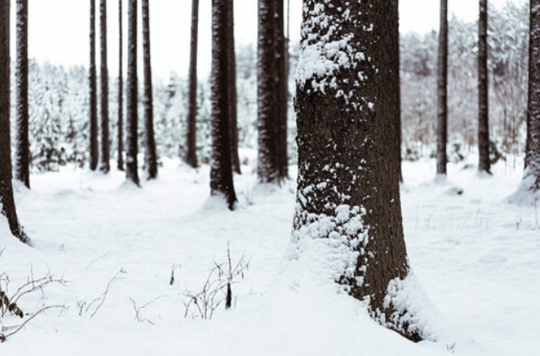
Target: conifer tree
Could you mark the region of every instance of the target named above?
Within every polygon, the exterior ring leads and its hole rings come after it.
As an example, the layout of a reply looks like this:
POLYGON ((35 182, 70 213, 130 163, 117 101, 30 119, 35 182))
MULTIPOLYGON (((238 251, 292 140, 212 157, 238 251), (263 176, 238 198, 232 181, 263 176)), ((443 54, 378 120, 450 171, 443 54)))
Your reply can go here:
POLYGON ((145 173, 148 180, 157 178, 158 171, 158 167, 154 127, 153 100, 151 58, 150 33, 150 19, 149 0, 142 0, 142 15, 143 37, 144 71, 144 109, 145 141, 145 173))
POLYGON ((89 78, 89 106, 90 104, 89 113, 89 120, 90 122, 89 127, 90 131, 89 136, 90 141, 89 156, 89 166, 92 171, 96 170, 98 165, 99 159, 98 134, 97 100, 97 85, 96 62, 96 46, 95 31, 96 27, 95 12, 95 0, 90 0, 90 55, 89 78))
POLYGON ((235 22, 234 17, 234 0, 229 0, 228 19, 229 53, 229 64, 230 68, 229 70, 230 74, 229 81, 230 119, 231 139, 231 153, 232 167, 234 172, 240 174, 241 172, 238 145, 239 136, 238 129, 237 106, 237 89, 236 66, 235 36, 234 31, 235 22))
POLYGON ((186 144, 186 154, 184 159, 187 164, 194 168, 198 168, 197 149, 197 143, 196 139, 197 135, 197 129, 196 125, 198 108, 197 105, 197 63, 198 41, 198 22, 199 0, 192 0, 191 39, 190 55, 189 78, 189 90, 187 123, 186 144))
POLYGON ((138 153, 138 90, 137 67, 137 0, 129 0, 128 15, 128 66, 127 89, 127 115, 126 130, 127 134, 126 141, 126 180, 139 186, 138 165, 137 157, 138 153))
POLYGON ((478 115, 478 135, 479 157, 479 172, 484 173, 491 174, 490 149, 489 116, 489 102, 488 56, 488 0, 479 0, 479 10, 478 35, 479 39, 478 50, 478 115))
POLYGON ((437 73, 438 77, 438 100, 437 123, 437 175, 447 176, 447 152, 448 120, 447 95, 448 65, 448 21, 447 17, 448 7, 447 0, 441 0, 440 9, 440 21, 439 42, 438 65, 437 73))
POLYGON ((229 15, 228 11, 230 0, 212 0, 212 54, 211 93, 212 109, 211 116, 212 154, 210 183, 212 196, 223 196, 230 210, 233 210, 237 201, 233 180, 231 154, 230 106, 229 89, 230 66, 229 61, 230 56, 229 49, 229 30, 228 26, 229 15))
POLYGON ((21 182, 28 188, 30 188, 30 160, 29 137, 29 118, 28 95, 28 0, 17 0, 17 51, 16 74, 16 82, 17 116, 15 164, 15 179, 21 182))
POLYGON ((29 239, 25 233, 18 219, 13 195, 12 176, 10 120, 10 14, 10 0, 0 0, 0 210, 1 214, 6 217, 11 231, 14 236, 24 243, 30 243, 29 239))
POLYGON ((397 152, 398 132, 395 128, 400 116, 399 79, 398 2, 385 0, 351 2, 344 0, 330 0, 331 6, 320 6, 319 0, 306 0, 304 4, 301 51, 297 79, 298 168, 297 205, 294 221, 293 241, 297 243, 323 239, 331 249, 340 244, 339 256, 347 248, 351 253, 340 276, 335 277, 353 297, 365 301, 372 318, 414 342, 423 339, 423 330, 417 327, 406 303, 395 303, 394 297, 402 292, 407 284, 402 281, 411 276, 403 233, 399 185, 399 161, 397 152))
POLYGON ((107 0, 100 0, 100 37, 101 69, 100 73, 101 91, 101 153, 101 159, 100 170, 104 173, 108 173, 110 170, 110 159, 109 124, 109 102, 108 104, 109 97, 108 78, 107 51, 107 0))
POLYGON ((124 170, 124 166, 123 153, 124 149, 123 136, 123 16, 122 1, 124 0, 119 0, 119 64, 118 87, 118 117, 117 126, 118 153, 117 168, 120 170, 124 170))

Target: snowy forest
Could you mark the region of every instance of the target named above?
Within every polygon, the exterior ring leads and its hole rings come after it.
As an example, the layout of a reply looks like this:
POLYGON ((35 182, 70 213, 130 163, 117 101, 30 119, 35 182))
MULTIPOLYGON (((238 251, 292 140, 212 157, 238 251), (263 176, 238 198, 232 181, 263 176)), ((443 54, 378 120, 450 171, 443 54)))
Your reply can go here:
POLYGON ((399 27, 403 0, 257 0, 257 43, 238 43, 235 33, 245 3, 239 0, 211 0, 211 14, 202 13, 200 0, 183 0, 191 16, 190 31, 174 35, 189 38, 189 72, 172 71, 167 78, 155 74, 152 28, 156 22, 150 0, 81 0, 88 15, 88 62, 71 66, 28 56, 35 0, 0 0, 0 355, 294 355, 431 356, 451 354, 471 356, 539 355, 540 229, 540 0, 514 1, 494 6, 495 0, 475 0, 475 21, 467 21, 448 10, 454 0, 440 0, 438 29, 420 34, 399 27), (302 2, 301 40, 291 39, 290 1, 302 2), (211 71, 200 75, 201 41, 211 41, 211 71), (119 45, 118 72, 109 68, 111 42, 119 45), (211 16, 211 38, 200 37, 201 16, 211 16), (117 7, 118 32, 107 28, 110 5, 117 7))

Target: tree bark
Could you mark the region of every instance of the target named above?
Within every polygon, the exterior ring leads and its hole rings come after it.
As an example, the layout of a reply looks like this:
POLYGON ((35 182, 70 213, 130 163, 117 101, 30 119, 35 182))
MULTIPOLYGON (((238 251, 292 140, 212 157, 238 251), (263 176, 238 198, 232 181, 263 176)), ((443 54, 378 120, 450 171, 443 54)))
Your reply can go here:
POLYGON ((100 0, 100 33, 101 67, 100 79, 101 83, 101 158, 100 171, 107 174, 110 170, 110 153, 109 130, 109 102, 108 104, 109 97, 108 78, 107 51, 107 0, 100 0))
POLYGON ((139 185, 138 166, 138 162, 137 158, 138 152, 138 90, 137 67, 137 0, 129 0, 128 17, 128 67, 127 90, 127 115, 126 130, 127 134, 126 141, 126 179, 138 186, 139 185))
POLYGON ((447 155, 448 119, 447 96, 448 64, 448 21, 447 17, 448 7, 447 0, 441 0, 440 9, 440 23, 439 42, 438 65, 438 69, 437 73, 438 79, 438 100, 437 123, 437 175, 447 176, 447 155))
POLYGON ((233 210, 237 201, 233 181, 231 156, 230 119, 229 79, 230 75, 229 54, 229 42, 228 15, 229 0, 212 0, 212 68, 211 77, 212 111, 211 115, 212 129, 212 156, 210 184, 212 196, 223 196, 227 203, 229 209, 233 210))
POLYGON ((398 131, 394 129, 400 117, 399 78, 398 1, 379 0, 355 2, 336 0, 330 2, 331 6, 320 6, 319 0, 305 0, 300 61, 298 70, 296 107, 298 134, 298 168, 297 206, 294 221, 293 242, 310 241, 315 238, 331 239, 350 251, 350 258, 340 277, 335 277, 352 296, 367 303, 372 317, 385 326, 414 341, 421 340, 421 332, 401 318, 407 311, 393 304, 389 288, 410 275, 403 232, 399 184, 399 163, 397 151, 398 131))
POLYGON ((10 14, 10 0, 0 0, 0 204, 1 212, 7 219, 11 231, 14 236, 24 243, 31 243, 19 222, 17 215, 13 193, 12 178, 11 148, 10 121, 10 14))
POLYGON ((229 0, 228 19, 229 52, 229 57, 230 75, 229 82, 230 118, 231 140, 231 153, 232 167, 234 172, 241 174, 240 160, 239 158, 238 143, 239 137, 238 133, 237 106, 237 92, 236 69, 235 35, 234 32, 234 0, 229 0))
POLYGON ((30 188, 30 166, 29 133, 28 83, 28 0, 17 0, 17 54, 16 77, 17 116, 16 141, 15 168, 15 179, 21 182, 28 188, 30 188))
POLYGON ((530 0, 530 26, 529 49, 529 79, 528 100, 527 123, 527 139, 525 161, 525 165, 524 180, 531 180, 531 185, 527 187, 534 192, 540 190, 540 0, 530 0))
POLYGON ((152 82, 151 59, 150 30, 150 21, 149 0, 142 0, 143 43, 144 63, 144 100, 145 122, 145 167, 146 179, 149 180, 157 178, 158 171, 158 167, 154 129, 153 106, 153 95, 152 82))
POLYGON ((122 17, 123 13, 122 4, 123 0, 119 0, 119 65, 118 88, 118 137, 117 135, 118 143, 118 153, 117 168, 120 170, 124 170, 124 166, 123 153, 124 149, 123 144, 123 21, 122 17))
POLYGON ((288 178, 288 143, 287 136, 288 132, 287 128, 288 112, 288 72, 287 70, 288 50, 285 37, 284 24, 284 0, 276 0, 276 14, 275 18, 276 32, 276 67, 277 73, 276 92, 278 129, 277 130, 278 142, 277 146, 278 150, 278 180, 281 181, 288 178))
POLYGON ((478 130, 479 160, 479 172, 491 174, 489 151, 490 143, 489 126, 488 71, 488 45, 487 41, 488 33, 488 0, 479 0, 479 32, 478 67, 478 92, 479 98, 478 113, 479 117, 478 130))
POLYGON ((269 183, 280 183, 279 168, 279 152, 278 148, 279 142, 278 133, 279 121, 277 116, 278 112, 277 108, 278 104, 276 95, 277 89, 276 41, 275 18, 276 11, 275 0, 259 0, 258 24, 259 28, 258 43, 258 125, 259 138, 258 161, 257 173, 259 182, 264 184, 269 183))
POLYGON ((90 56, 89 79, 89 102, 90 106, 89 113, 90 126, 89 124, 90 132, 89 136, 90 140, 90 155, 89 159, 90 169, 93 171, 97 169, 99 158, 98 131, 97 102, 97 89, 96 66, 96 46, 95 29, 96 25, 95 14, 96 11, 95 6, 95 0, 90 0, 90 56))
POLYGON ((191 35, 190 61, 189 72, 189 87, 188 110, 187 122, 186 145, 186 151, 185 162, 193 168, 197 168, 198 166, 196 139, 197 131, 196 124, 198 108, 197 105, 197 62, 198 40, 198 22, 199 0, 192 0, 192 12, 191 35))

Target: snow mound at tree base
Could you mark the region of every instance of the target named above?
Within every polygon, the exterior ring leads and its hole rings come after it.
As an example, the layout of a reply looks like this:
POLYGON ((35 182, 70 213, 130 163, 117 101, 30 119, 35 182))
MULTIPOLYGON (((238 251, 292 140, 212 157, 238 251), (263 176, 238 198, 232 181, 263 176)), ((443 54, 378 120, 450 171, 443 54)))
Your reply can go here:
POLYGON ((536 179, 534 175, 525 173, 524 178, 520 184, 516 192, 508 197, 505 201, 511 204, 515 204, 521 206, 535 206, 540 199, 540 190, 535 188, 536 179))
MULTIPOLYGON (((319 346, 328 336, 314 336, 323 331, 317 329, 318 325, 327 332, 348 332, 338 335, 332 335, 330 339, 340 343, 353 343, 348 355, 355 354, 360 350, 366 350, 360 355, 425 355, 438 355, 437 351, 444 353, 451 351, 477 351, 478 347, 472 339, 462 333, 438 312, 412 272, 405 280, 394 280, 388 287, 387 306, 391 303, 396 310, 395 319, 390 323, 380 319, 374 320, 370 315, 368 302, 356 300, 347 293, 347 287, 338 284, 336 280, 350 260, 344 248, 337 248, 331 239, 301 239, 291 245, 288 256, 283 267, 283 272, 278 279, 279 295, 277 291, 270 292, 267 298, 280 298, 275 304, 286 309, 285 315, 298 314, 297 318, 304 318, 303 327, 313 329, 311 333, 319 346), (424 341, 416 344, 383 326, 402 325, 407 324, 409 330, 417 333, 424 341)), ((315 355, 326 354, 319 349, 308 352, 315 355)), ((328 354, 334 354, 329 345, 328 354)))

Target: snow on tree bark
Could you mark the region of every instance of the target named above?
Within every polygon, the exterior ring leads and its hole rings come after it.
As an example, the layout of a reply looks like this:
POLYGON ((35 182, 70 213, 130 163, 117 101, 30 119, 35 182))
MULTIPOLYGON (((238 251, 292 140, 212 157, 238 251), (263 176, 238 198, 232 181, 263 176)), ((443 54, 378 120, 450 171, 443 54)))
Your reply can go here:
POLYGON ((478 126, 479 163, 479 172, 483 172, 491 174, 490 159, 489 153, 490 145, 489 124, 488 73, 488 45, 487 41, 488 33, 488 0, 479 0, 479 19, 478 26, 479 30, 478 59, 478 98, 479 102, 478 107, 478 113, 479 117, 478 126))
POLYGON ((257 74, 258 90, 258 129, 259 135, 258 142, 259 146, 258 151, 258 162, 257 173, 259 182, 264 184, 269 183, 280 183, 279 170, 279 150, 278 129, 279 125, 277 105, 278 105, 276 91, 277 93, 276 36, 276 23, 275 19, 276 9, 276 0, 260 0, 258 14, 258 70, 257 74))
POLYGON ((527 123, 527 137, 525 163, 524 181, 529 182, 528 189, 535 192, 540 190, 540 0, 530 0, 530 21, 529 54, 529 79, 528 100, 527 123))
POLYGON ((145 138, 145 169, 146 179, 156 179, 158 172, 156 146, 154 130, 153 98, 152 83, 151 58, 150 33, 150 21, 149 0, 142 0, 142 14, 143 36, 144 70, 144 96, 145 138))
POLYGON ((191 39, 189 74, 189 89, 187 122, 186 145, 186 149, 185 162, 193 168, 198 168, 197 149, 197 143, 196 139, 197 135, 197 129, 196 125, 198 108, 197 105, 197 63, 198 41, 198 24, 199 0, 192 0, 191 39))
POLYGON ((91 170, 93 171, 97 169, 99 158, 98 133, 97 97, 96 58, 96 40, 95 36, 96 24, 95 13, 96 11, 95 0, 90 0, 90 56, 89 79, 89 103, 90 107, 89 110, 89 120, 90 122, 89 127, 90 131, 89 136, 90 141, 89 164, 91 170))
POLYGON ((139 185, 138 166, 137 156, 138 154, 138 90, 137 67, 137 0, 129 0, 128 6, 128 66, 127 89, 127 114, 126 131, 127 135, 126 140, 126 179, 138 186, 139 185))
POLYGON ((398 69, 399 50, 397 1, 379 0, 363 2, 305 0, 304 4, 301 51, 297 73, 297 95, 296 104, 298 135, 298 173, 297 204, 293 227, 294 259, 305 246, 316 240, 328 245, 335 254, 332 265, 340 265, 333 277, 354 297, 365 302, 372 317, 383 325, 414 341, 422 340, 424 336, 407 305, 395 298, 406 285, 404 281, 410 274, 403 232, 399 186, 399 160, 396 152, 398 140, 396 126, 399 119, 399 75, 398 69))
POLYGON ((438 67, 437 71, 438 81, 437 80, 438 90, 437 133, 437 175, 442 175, 446 176, 447 172, 447 153, 448 119, 447 96, 448 64, 448 21, 447 17, 448 7, 447 0, 441 0, 440 11, 439 51, 438 56, 438 67))
POLYGON ((229 80, 230 72, 229 57, 229 46, 228 15, 229 0, 212 0, 212 60, 211 83, 211 98, 212 103, 211 116, 212 154, 210 180, 211 196, 223 196, 227 203, 229 209, 233 210, 237 201, 233 181, 231 156, 230 119, 229 80))
POLYGON ((29 148, 29 119, 28 96, 28 0, 17 0, 17 52, 16 73, 17 123, 16 127, 15 178, 22 183, 28 188, 30 188, 30 158, 31 156, 29 148))
POLYGON ((108 74, 107 55, 107 0, 100 0, 100 42, 101 66, 100 70, 101 96, 101 158, 100 171, 107 174, 110 170, 110 150, 109 127, 109 93, 108 82, 109 78, 108 74))
POLYGON ((241 174, 241 171, 238 146, 239 135, 238 130, 237 105, 237 89, 236 66, 235 33, 234 35, 234 0, 229 0, 228 19, 229 52, 229 56, 230 76, 229 81, 230 85, 229 89, 230 107, 230 118, 231 140, 231 156, 232 168, 234 172, 241 174))
POLYGON ((0 0, 0 206, 1 212, 7 219, 11 231, 14 236, 24 243, 31 243, 19 222, 17 215, 13 193, 12 180, 11 145, 10 122, 10 38, 10 0, 0 0))
POLYGON ((119 65, 118 88, 118 102, 117 141, 118 149, 117 168, 120 170, 124 170, 124 166, 123 153, 124 149, 123 136, 123 23, 122 14, 123 16, 122 1, 124 0, 119 0, 119 65))
POLYGON ((278 178, 280 181, 288 178, 288 159, 287 136, 288 132, 287 126, 288 114, 288 80, 287 65, 286 61, 288 60, 287 48, 284 29, 284 0, 276 0, 276 14, 275 19, 276 33, 276 65, 277 77, 276 99, 277 103, 278 131, 277 135, 278 137, 278 178))

